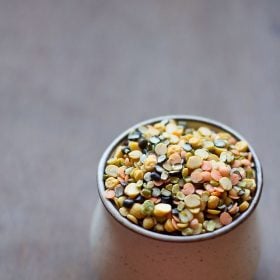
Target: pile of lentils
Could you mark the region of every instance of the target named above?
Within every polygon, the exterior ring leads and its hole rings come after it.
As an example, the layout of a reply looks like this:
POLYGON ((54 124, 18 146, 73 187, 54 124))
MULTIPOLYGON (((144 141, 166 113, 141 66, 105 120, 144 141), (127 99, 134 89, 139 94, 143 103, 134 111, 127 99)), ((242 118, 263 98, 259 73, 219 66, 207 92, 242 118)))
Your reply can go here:
POLYGON ((248 209, 256 188, 254 163, 246 141, 239 141, 228 132, 220 131, 214 131, 205 126, 196 128, 188 127, 187 121, 164 120, 153 124, 142 126, 131 132, 115 150, 107 161, 104 173, 105 192, 104 196, 116 206, 120 214, 132 222, 146 229, 164 234, 181 235, 194 235, 213 231, 227 225, 248 209))

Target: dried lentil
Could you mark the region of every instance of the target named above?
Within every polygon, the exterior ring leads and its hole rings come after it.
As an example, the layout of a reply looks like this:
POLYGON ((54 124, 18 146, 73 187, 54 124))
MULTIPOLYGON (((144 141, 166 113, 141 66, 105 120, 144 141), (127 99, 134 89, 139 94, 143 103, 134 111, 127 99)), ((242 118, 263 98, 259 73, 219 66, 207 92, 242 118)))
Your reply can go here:
POLYGON ((200 167, 202 164, 202 158, 198 156, 192 156, 188 159, 187 163, 187 167, 191 169, 195 169, 200 167))
POLYGON ((162 233, 181 235, 189 235, 200 234, 213 231, 232 222, 236 217, 247 210, 254 195, 256 187, 256 177, 252 155, 247 142, 243 140, 239 141, 228 133, 222 131, 217 133, 204 126, 195 129, 187 126, 185 121, 166 120, 157 123, 140 127, 130 133, 124 141, 117 147, 108 160, 104 170, 104 180, 105 188, 104 197, 111 200, 123 217, 146 229, 162 233))
POLYGON ((167 215, 167 214, 171 212, 171 205, 164 203, 158 203, 160 204, 155 205, 154 210, 154 215, 157 217, 163 217, 167 215))
POLYGON ((139 188, 137 187, 136 183, 131 183, 126 186, 124 191, 127 196, 131 198, 135 198, 140 192, 139 188))

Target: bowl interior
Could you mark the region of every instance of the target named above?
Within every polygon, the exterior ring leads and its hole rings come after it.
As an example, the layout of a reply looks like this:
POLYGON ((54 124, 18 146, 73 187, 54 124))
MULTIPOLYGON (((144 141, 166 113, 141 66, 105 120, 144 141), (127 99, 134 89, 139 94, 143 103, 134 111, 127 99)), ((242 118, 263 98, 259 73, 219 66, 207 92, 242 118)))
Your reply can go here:
POLYGON ((219 236, 228 232, 243 222, 252 214, 258 203, 261 195, 263 183, 263 178, 261 165, 257 156, 254 150, 249 143, 249 149, 252 154, 253 161, 255 165, 256 177, 256 191, 248 209, 237 218, 230 224, 212 232, 189 236, 174 236, 150 231, 132 223, 125 218, 121 216, 111 201, 107 200, 103 195, 105 188, 103 180, 103 176, 106 162, 115 149, 126 137, 130 131, 135 129, 140 126, 157 122, 166 119, 170 119, 187 121, 188 128, 198 128, 201 126, 206 126, 216 132, 223 131, 229 132, 231 134, 239 140, 244 140, 248 142, 243 136, 231 128, 219 122, 198 116, 180 115, 171 115, 169 116, 164 116, 151 119, 141 122, 130 128, 117 137, 109 146, 103 154, 99 162, 97 178, 98 182, 98 189, 99 195, 105 207, 112 216, 121 224, 127 228, 139 234, 158 240, 176 242, 189 242, 210 239, 219 236))

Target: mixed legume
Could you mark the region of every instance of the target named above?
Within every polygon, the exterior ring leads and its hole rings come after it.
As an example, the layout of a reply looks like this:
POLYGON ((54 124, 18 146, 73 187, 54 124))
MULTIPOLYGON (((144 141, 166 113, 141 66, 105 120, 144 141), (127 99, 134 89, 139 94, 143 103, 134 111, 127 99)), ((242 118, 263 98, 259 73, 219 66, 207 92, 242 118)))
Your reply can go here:
POLYGON ((186 121, 164 120, 157 123, 140 127, 130 133, 127 137, 115 150, 107 162, 104 173, 105 191, 103 195, 117 207, 121 215, 133 223, 156 232, 179 235, 192 235, 210 232, 227 225, 248 209, 256 188, 254 163, 246 141, 239 141, 229 133, 222 131, 218 132, 202 126, 197 129, 189 127, 186 121))

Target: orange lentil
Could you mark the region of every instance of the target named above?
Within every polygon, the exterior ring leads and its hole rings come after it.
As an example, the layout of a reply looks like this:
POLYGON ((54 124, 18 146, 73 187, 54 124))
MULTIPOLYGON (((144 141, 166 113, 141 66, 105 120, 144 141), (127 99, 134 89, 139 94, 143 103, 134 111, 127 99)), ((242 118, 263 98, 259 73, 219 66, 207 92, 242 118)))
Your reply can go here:
POLYGON ((222 193, 224 192, 224 189, 221 187, 214 187, 214 191, 216 191, 222 193))
POLYGON ((236 214, 239 210, 238 204, 236 202, 229 211, 230 214, 232 215, 236 214))
POLYGON ((197 189, 196 191, 195 189, 195 193, 200 194, 198 195, 202 195, 203 192, 205 192, 201 189, 197 189))
POLYGON ((199 221, 198 223, 198 219, 195 218, 191 220, 193 221, 190 222, 190 227, 194 229, 198 227, 199 221))
POLYGON ((126 181, 121 177, 117 177, 117 179, 118 179, 120 183, 124 183, 126 181))
POLYGON ((230 198, 234 200, 236 200, 240 198, 237 196, 229 195, 230 198))
POLYGON ((230 137, 228 140, 229 144, 233 145, 234 144, 238 141, 233 137, 230 137))
POLYGON ((235 155, 240 155, 240 152, 237 150, 231 150, 231 152, 235 155))
POLYGON ((191 183, 186 183, 183 187, 182 191, 184 195, 194 194, 193 193, 195 192, 195 188, 193 184, 191 183))
POLYGON ((154 197, 150 197, 152 198, 149 198, 149 200, 155 203, 157 202, 158 198, 154 197))
POLYGON ((218 170, 213 169, 211 172, 211 176, 215 181, 219 181, 222 177, 222 176, 218 170))
POLYGON ((178 227, 176 222, 174 218, 172 219, 171 220, 172 224, 175 229, 178 230, 178 227))
POLYGON ((154 181, 154 185, 156 186, 160 186, 165 182, 162 180, 158 181, 154 181))
POLYGON ((186 151, 181 151, 180 155, 182 159, 183 158, 184 159, 185 158, 187 154, 186 151))
POLYGON ((211 179, 211 173, 208 171, 203 171, 202 173, 201 171, 202 178, 203 176, 203 181, 210 181, 211 179))
POLYGON ((130 162, 129 158, 126 158, 125 160, 125 164, 126 166, 130 166, 131 165, 130 162))
POLYGON ((125 167, 120 167, 118 170, 118 173, 122 179, 123 178, 125 177, 125 167))
POLYGON ((210 194, 218 197, 220 197, 222 193, 218 191, 214 191, 210 194))
POLYGON ((241 161, 239 160, 234 160, 233 164, 232 165, 233 168, 237 168, 241 166, 241 161))
POLYGON ((202 170, 207 171, 211 171, 212 169, 212 165, 210 161, 203 161, 202 166, 201 165, 202 170))
POLYGON ((235 189, 231 189, 229 192, 229 195, 231 195, 235 197, 239 196, 238 195, 236 190, 235 189))
POLYGON ((226 212, 223 212, 220 216, 220 223, 223 225, 227 225, 231 223, 232 222, 232 218, 230 214, 226 212))
POLYGON ((174 215, 172 215, 172 217, 176 222, 180 222, 180 219, 174 215))
POLYGON ((219 169, 220 174, 224 177, 228 177, 230 173, 230 168, 225 166, 221 166, 219 169))
POLYGON ((169 160, 171 164, 177 164, 181 163, 181 158, 179 153, 174 153, 170 155, 169 160))
POLYGON ((251 166, 251 161, 250 161, 247 159, 242 159, 241 162, 241 164, 247 166, 251 166))
POLYGON ((199 183, 203 181, 203 177, 201 173, 202 172, 192 172, 191 174, 191 178, 192 182, 197 183, 199 183))
POLYGON ((115 196, 115 191, 113 190, 105 190, 104 194, 105 198, 109 199, 113 199, 115 196))
POLYGON ((238 184, 240 180, 240 176, 238 174, 234 174, 234 173, 230 175, 230 178, 233 186, 237 185, 238 184))
POLYGON ((212 192, 216 189, 210 184, 207 184, 207 186, 206 184, 204 188, 206 188, 204 189, 210 192, 212 192))

